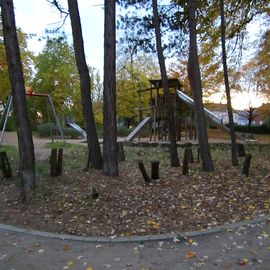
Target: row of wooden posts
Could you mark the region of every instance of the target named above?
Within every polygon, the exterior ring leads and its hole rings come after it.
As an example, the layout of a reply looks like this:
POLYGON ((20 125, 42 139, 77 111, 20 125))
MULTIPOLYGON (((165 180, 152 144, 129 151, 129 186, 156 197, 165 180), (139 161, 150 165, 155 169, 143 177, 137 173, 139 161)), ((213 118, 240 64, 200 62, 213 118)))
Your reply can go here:
MULTIPOLYGON (((63 154, 63 150, 62 148, 60 149, 53 149, 51 150, 50 165, 50 175, 53 177, 62 175, 63 154)), ((8 178, 12 177, 12 173, 11 168, 7 155, 5 151, 1 151, 3 152, 0 152, 0 168, 2 171, 3 176, 4 178, 8 178)))
MULTIPOLYGON (((62 176, 63 160, 63 148, 57 149, 55 148, 51 150, 50 165, 50 173, 51 177, 62 176)), ((159 161, 151 161, 151 179, 147 173, 145 167, 142 161, 138 161, 138 165, 142 175, 146 183, 148 183, 152 180, 159 179, 159 161)), ((194 162, 194 158, 193 153, 191 148, 191 144, 187 144, 185 150, 184 149, 183 168, 182 172, 186 177, 189 173, 189 164, 194 162)), ((245 154, 244 144, 237 144, 238 156, 241 157, 245 157, 242 173, 247 176, 249 175, 249 171, 252 154, 245 154)), ((4 178, 8 178, 12 176, 11 168, 6 152, 2 151, 0 154, 0 168, 2 171, 4 178)), ((117 144, 117 155, 119 161, 125 161, 125 155, 122 141, 117 144)), ((200 162, 200 152, 198 147, 197 150, 197 162, 200 162)))
MULTIPOLYGON (((53 148, 52 150, 51 148, 50 165, 50 176, 53 177, 61 176, 62 175, 63 165, 63 148, 53 148)), ((2 170, 3 176, 4 178, 8 178, 12 177, 12 173, 10 164, 7 155, 5 151, 1 151, 3 152, 0 152, 0 169, 2 170)), ((124 161, 125 160, 125 156, 122 142, 118 142, 117 145, 118 160, 120 161, 124 161)))
MULTIPOLYGON (((146 183, 152 182, 150 181, 152 180, 159 179, 159 161, 151 161, 151 179, 148 175, 145 168, 143 161, 139 160, 141 161, 138 161, 138 165, 142 175, 146 183)), ((193 153, 191 148, 191 144, 187 144, 184 153, 182 172, 183 175, 188 176, 189 174, 189 165, 190 163, 194 163, 194 158, 193 153)), ((237 144, 237 152, 239 157, 245 157, 244 163, 243 166, 242 174, 248 177, 249 176, 249 172, 250 164, 252 156, 251 154, 246 154, 245 152, 244 145, 242 144, 237 144)), ((197 149, 197 161, 199 164, 200 160, 200 152, 198 147, 197 149)))

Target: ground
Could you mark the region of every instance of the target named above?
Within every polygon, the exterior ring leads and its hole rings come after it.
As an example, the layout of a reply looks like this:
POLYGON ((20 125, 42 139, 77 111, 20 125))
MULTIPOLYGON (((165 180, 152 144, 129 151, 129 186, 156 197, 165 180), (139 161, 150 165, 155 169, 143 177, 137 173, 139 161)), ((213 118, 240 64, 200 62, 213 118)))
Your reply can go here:
MULTIPOLYGON (((49 165, 48 156, 51 151, 43 146, 48 140, 35 138, 36 155, 43 162, 38 165, 38 186, 34 194, 29 194, 25 203, 19 201, 17 181, 2 180, 0 194, 0 223, 9 224, 22 227, 61 233, 94 236, 125 236, 157 234, 205 229, 226 223, 252 219, 256 216, 269 213, 270 197, 270 182, 269 145, 254 144, 245 146, 247 151, 253 154, 249 178, 242 174, 243 157, 239 159, 241 165, 237 167, 231 167, 229 146, 225 144, 211 144, 213 158, 215 165, 215 171, 211 173, 205 173, 201 171, 200 164, 196 162, 190 165, 189 176, 182 176, 182 168, 170 168, 168 158, 169 154, 167 146, 147 147, 125 147, 126 161, 120 163, 120 176, 112 178, 103 176, 101 172, 95 170, 85 171, 86 150, 81 141, 71 141, 82 146, 64 149, 64 168, 62 177, 51 178, 48 171, 49 165), (160 160, 160 179, 152 182, 149 186, 144 182, 137 165, 138 158, 143 160, 149 173, 151 160, 160 160), (92 193, 93 187, 97 189, 99 193, 98 199, 92 199, 92 193)), ((5 134, 4 143, 11 144, 13 134, 5 134)), ((183 157, 183 147, 179 147, 179 156, 183 157)), ((197 146, 193 146, 193 151, 195 156, 197 146)))
POLYGON ((270 219, 265 221, 219 232, 196 236, 192 236, 185 238, 180 241, 176 239, 172 240, 143 241, 131 243, 130 242, 120 243, 104 243, 64 240, 53 238, 42 237, 21 233, 12 232, 0 229, 0 269, 7 270, 59 270, 63 269, 82 270, 125 270, 193 270, 198 269, 217 270, 269 270, 270 260, 270 219))

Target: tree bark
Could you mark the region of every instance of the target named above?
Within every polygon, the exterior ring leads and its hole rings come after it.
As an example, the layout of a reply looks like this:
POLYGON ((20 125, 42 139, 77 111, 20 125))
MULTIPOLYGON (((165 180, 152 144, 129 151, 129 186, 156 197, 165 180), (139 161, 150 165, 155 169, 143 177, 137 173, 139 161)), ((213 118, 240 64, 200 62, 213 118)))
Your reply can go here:
POLYGON ((231 141, 231 153, 232 163, 233 167, 238 165, 237 152, 236 139, 234 122, 233 117, 233 112, 231 102, 230 86, 229 81, 228 70, 227 65, 226 44, 226 39, 225 35, 226 31, 226 25, 224 13, 224 1, 220 0, 220 6, 221 26, 220 24, 221 32, 222 52, 222 57, 223 69, 225 88, 226 92, 227 106, 229 122, 231 141))
POLYGON ((108 176, 116 176, 119 174, 118 170, 117 147, 117 136, 116 113, 116 77, 115 73, 116 69, 116 40, 115 17, 115 0, 105 0, 105 15, 104 38, 104 89, 103 95, 104 99, 103 110, 104 119, 103 126, 103 173, 108 176))
POLYGON ((198 134, 199 145, 202 162, 202 167, 204 171, 213 171, 214 169, 208 141, 205 118, 203 103, 202 98, 202 94, 201 77, 199 64, 198 57, 197 47, 196 28, 195 9, 195 5, 196 1, 194 0, 188 0, 188 20, 190 36, 188 67, 188 75, 191 88, 193 95, 195 106, 195 110, 197 122, 198 134))
POLYGON ((169 93, 168 78, 167 78, 165 61, 164 58, 162 44, 159 17, 157 4, 157 0, 152 0, 153 14, 153 19, 155 31, 156 42, 156 46, 159 63, 162 82, 162 83, 164 94, 166 101, 166 114, 168 122, 169 133, 170 147, 170 156, 171 166, 174 167, 179 167, 180 165, 177 150, 176 136, 175 127, 174 111, 169 93))
POLYGON ((4 40, 8 65, 9 74, 12 92, 14 99, 14 112, 17 130, 20 160, 20 166, 19 170, 22 183, 25 190, 33 190, 35 187, 35 163, 34 148, 30 123, 27 110, 24 81, 17 34, 16 29, 13 0, 1 0, 1 6, 2 20, 3 26, 4 40))
POLYGON ((82 107, 83 111, 83 115, 86 129, 88 150, 88 158, 87 167, 91 166, 92 167, 98 169, 102 169, 102 157, 95 124, 94 116, 92 108, 91 93, 91 79, 89 74, 89 70, 85 59, 85 55, 83 38, 80 18, 77 0, 68 0, 68 4, 70 16, 72 31, 74 48, 77 67, 80 79, 81 97, 82 107))

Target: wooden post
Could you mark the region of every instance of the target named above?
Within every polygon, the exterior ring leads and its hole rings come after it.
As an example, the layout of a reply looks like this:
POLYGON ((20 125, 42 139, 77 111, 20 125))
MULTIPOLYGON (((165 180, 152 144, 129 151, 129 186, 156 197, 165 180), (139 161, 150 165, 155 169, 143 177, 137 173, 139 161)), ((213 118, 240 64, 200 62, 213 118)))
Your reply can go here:
POLYGON ((58 176, 61 176, 62 175, 63 155, 63 150, 61 147, 58 151, 58 155, 57 168, 57 172, 58 176))
POLYGON ((50 175, 53 177, 58 175, 57 168, 57 149, 55 148, 53 149, 51 149, 50 166, 51 164, 50 169, 50 175))
POLYGON ((160 179, 159 178, 159 161, 151 161, 151 176, 152 180, 160 179))
POLYGON ((58 150, 59 149, 53 148, 55 149, 51 149, 50 165, 50 173, 51 177, 59 176, 62 175, 62 171, 63 155, 63 150, 62 148, 58 150))
POLYGON ((245 151, 244 145, 239 143, 237 143, 237 151, 238 157, 245 157, 246 156, 245 151))
POLYGON ((183 167, 183 175, 187 176, 189 173, 189 165, 190 153, 189 148, 186 148, 184 152, 183 167))
POLYGON ((125 155, 123 146, 123 142, 117 142, 117 155, 118 161, 125 161, 125 155))
POLYGON ((142 161, 138 161, 139 168, 146 183, 149 183, 151 180, 148 175, 146 171, 145 167, 142 161))
POLYGON ((8 178, 12 177, 12 174, 10 165, 7 155, 5 151, 1 152, 0 153, 0 168, 2 169, 3 175, 4 178, 8 178))
POLYGON ((98 199, 99 195, 99 193, 94 186, 93 188, 92 186, 92 194, 91 194, 93 199, 96 199, 94 200, 98 199))
POLYGON ((249 176, 249 172, 250 164, 252 156, 251 154, 247 154, 245 158, 245 159, 243 167, 243 171, 242 173, 248 177, 249 176))

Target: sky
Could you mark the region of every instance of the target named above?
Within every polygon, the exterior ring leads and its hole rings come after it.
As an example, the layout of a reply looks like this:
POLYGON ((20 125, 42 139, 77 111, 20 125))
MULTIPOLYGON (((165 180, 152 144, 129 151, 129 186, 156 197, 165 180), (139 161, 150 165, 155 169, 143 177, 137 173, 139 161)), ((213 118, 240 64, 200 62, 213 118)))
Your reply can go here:
MULTIPOLYGON (((44 45, 44 41, 39 41, 39 37, 45 35, 45 29, 54 29, 60 24, 56 24, 61 21, 60 13, 45 0, 14 0, 15 14, 16 23, 17 27, 21 27, 25 33, 38 35, 37 36, 28 41, 28 48, 36 54, 41 51, 44 45)), ((103 31, 104 27, 103 0, 78 0, 85 47, 85 51, 88 65, 96 68, 102 71, 103 67, 103 31)), ((70 22, 69 18, 68 18, 63 28, 69 40, 72 41, 70 22)), ((64 4, 68 1, 60 1, 64 4)))
MULTIPOLYGON (((22 28, 27 34, 33 34, 37 35, 28 41, 28 48, 36 54, 41 51, 44 45, 44 41, 39 41, 39 37, 44 36, 46 29, 55 29, 59 24, 61 18, 58 10, 50 5, 46 0, 14 0, 16 23, 17 26, 22 28)), ((85 47, 86 58, 88 65, 97 68, 103 75, 103 53, 104 19, 104 13, 103 6, 104 0, 78 0, 85 47)), ((264 100, 257 96, 251 93, 241 94, 242 95, 237 94, 232 97, 232 104, 235 109, 246 109, 250 104, 254 107, 260 106, 264 100)), ((69 18, 68 17, 63 28, 70 42, 72 42, 72 38, 69 18)), ((256 31, 258 31, 259 27, 256 23, 250 26, 250 42, 253 42, 255 35, 251 35, 256 31)), ((225 102, 221 98, 223 94, 216 94, 210 99, 215 102, 225 102)), ((62 0, 61 3, 65 4, 67 0, 62 0)))

